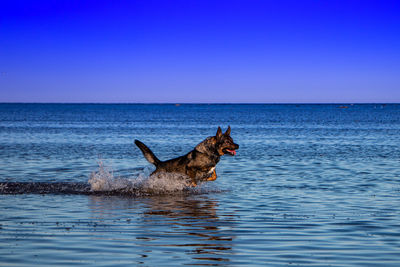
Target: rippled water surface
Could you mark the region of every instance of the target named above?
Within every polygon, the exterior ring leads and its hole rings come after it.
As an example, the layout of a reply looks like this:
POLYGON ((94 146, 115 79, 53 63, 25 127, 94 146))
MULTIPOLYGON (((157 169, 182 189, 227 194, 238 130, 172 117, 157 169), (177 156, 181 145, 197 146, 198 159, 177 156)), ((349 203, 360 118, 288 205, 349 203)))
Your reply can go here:
POLYGON ((400 105, 251 105, 122 105, 0 104, 0 266, 40 266, 83 265, 110 266, 127 265, 159 266, 193 265, 328 266, 400 266, 400 105), (217 167, 218 180, 189 189, 169 175, 156 179, 149 177, 152 168, 132 142, 137 138, 150 147, 160 159, 167 159, 185 154, 206 137, 214 134, 220 124, 224 131, 229 124, 232 128, 232 138, 241 146, 235 157, 224 156, 217 167))

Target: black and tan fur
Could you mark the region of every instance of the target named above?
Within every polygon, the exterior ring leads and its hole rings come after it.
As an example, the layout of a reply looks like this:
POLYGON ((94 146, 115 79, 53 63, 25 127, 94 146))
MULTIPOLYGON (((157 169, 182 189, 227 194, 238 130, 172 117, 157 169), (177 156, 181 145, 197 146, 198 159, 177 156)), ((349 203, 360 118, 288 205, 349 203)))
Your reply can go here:
POLYGON ((239 145, 235 144, 230 136, 231 129, 230 126, 224 134, 219 126, 216 135, 207 138, 196 146, 192 151, 183 156, 165 161, 159 160, 149 148, 141 142, 135 139, 135 144, 139 147, 146 159, 151 163, 155 165, 156 169, 151 175, 164 172, 182 174, 190 178, 192 186, 196 186, 199 182, 206 181, 214 181, 217 177, 215 170, 216 165, 219 161, 221 156, 226 154, 233 155, 237 154, 235 150, 239 148, 239 145))

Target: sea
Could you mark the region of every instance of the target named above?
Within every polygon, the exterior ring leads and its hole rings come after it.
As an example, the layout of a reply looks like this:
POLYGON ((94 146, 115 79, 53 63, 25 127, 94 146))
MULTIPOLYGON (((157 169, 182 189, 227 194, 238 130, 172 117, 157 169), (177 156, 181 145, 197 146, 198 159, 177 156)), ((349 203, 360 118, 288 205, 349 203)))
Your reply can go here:
POLYGON ((4 104, 0 105, 0 266, 317 266, 400 266, 400 105, 396 104, 4 104), (209 136, 215 135, 219 126, 225 131, 231 125, 231 136, 240 147, 235 156, 223 156, 217 166, 217 180, 190 187, 172 174, 151 177, 154 167, 146 161, 134 142, 135 138, 142 141, 162 160, 184 155, 209 136))

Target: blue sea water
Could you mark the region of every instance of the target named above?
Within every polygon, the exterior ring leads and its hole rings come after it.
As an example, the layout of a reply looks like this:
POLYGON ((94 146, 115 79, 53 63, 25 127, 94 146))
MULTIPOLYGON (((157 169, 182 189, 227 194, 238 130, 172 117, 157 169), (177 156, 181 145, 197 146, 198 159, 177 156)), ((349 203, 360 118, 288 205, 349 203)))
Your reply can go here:
POLYGON ((0 104, 0 266, 67 266, 71 265, 106 266, 171 266, 184 265, 229 266, 400 266, 400 105, 393 104, 319 105, 206 105, 17 104, 0 104), (206 137, 215 134, 219 125, 225 130, 229 124, 232 129, 232 138, 241 146, 235 157, 225 156, 217 166, 218 179, 189 190, 170 177, 153 181, 149 175, 153 169, 133 142, 136 138, 148 145, 160 159, 168 159, 185 154, 206 137))

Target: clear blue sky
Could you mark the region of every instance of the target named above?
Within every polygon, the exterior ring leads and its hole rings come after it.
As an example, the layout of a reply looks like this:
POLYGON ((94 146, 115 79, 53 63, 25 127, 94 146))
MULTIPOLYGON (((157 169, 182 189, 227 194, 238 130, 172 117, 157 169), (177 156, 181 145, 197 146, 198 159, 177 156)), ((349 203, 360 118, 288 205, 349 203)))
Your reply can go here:
POLYGON ((0 102, 120 102, 124 103, 149 102, 246 102, 283 103, 370 102, 400 102, 400 1, 316 1, 254 1, 250 0, 240 1, 152 1, 148 0, 136 1, 31 1, 7 0, 0 3, 0 102))

